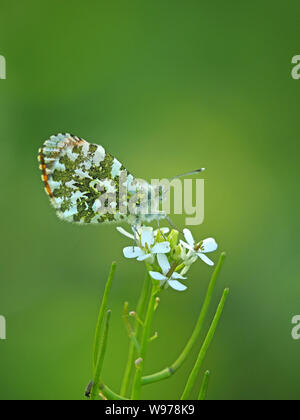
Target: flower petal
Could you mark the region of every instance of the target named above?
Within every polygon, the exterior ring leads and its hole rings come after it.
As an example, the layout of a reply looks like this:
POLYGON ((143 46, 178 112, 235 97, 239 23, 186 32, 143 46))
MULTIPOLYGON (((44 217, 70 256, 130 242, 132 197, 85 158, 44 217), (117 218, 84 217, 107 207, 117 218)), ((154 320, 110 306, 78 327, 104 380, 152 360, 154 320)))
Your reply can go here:
POLYGON ((160 228, 155 230, 154 232, 154 236, 155 236, 160 232, 164 234, 168 234, 170 230, 170 229, 166 227, 164 228, 160 228))
POLYGON ((198 253, 197 254, 202 261, 211 266, 214 266, 214 262, 209 259, 206 255, 200 252, 198 253))
POLYGON ((165 281, 168 280, 167 277, 162 274, 158 272, 149 271, 150 276, 155 280, 161 281, 165 281))
POLYGON ((141 237, 141 241, 142 247, 145 247, 146 243, 147 243, 149 247, 153 245, 154 243, 154 237, 153 228, 151 227, 144 227, 142 228, 141 237))
POLYGON ((134 247, 130 246, 131 247, 126 247, 123 249, 123 253, 126 258, 135 258, 140 257, 143 255, 145 255, 145 253, 142 249, 138 247, 134 247))
POLYGON ((191 251, 195 252, 194 247, 191 246, 182 240, 180 240, 180 244, 187 249, 189 249, 191 251))
POLYGON ((178 279, 185 280, 186 280, 186 277, 183 277, 181 274, 174 272, 171 277, 172 281, 173 279, 175 280, 180 280, 178 279))
POLYGON ((157 254, 157 259, 160 266, 165 276, 168 273, 171 267, 167 257, 165 254, 157 254))
POLYGON ((187 242, 190 246, 194 248, 195 244, 195 242, 192 234, 190 230, 189 229, 185 229, 183 230, 184 236, 187 242))
POLYGON ((173 288, 175 290, 179 291, 183 291, 187 290, 187 287, 176 280, 169 280, 168 283, 172 289, 173 288))
POLYGON ((170 248, 170 243, 168 242, 163 242, 155 244, 151 250, 151 252, 155 254, 162 253, 162 254, 169 253, 171 249, 170 248))
POLYGON ((117 228, 118 232, 127 237, 134 240, 135 239, 134 235, 131 234, 121 227, 117 227, 116 230, 117 228))
POLYGON ((152 256, 151 254, 145 254, 143 255, 138 257, 137 260, 140 261, 144 261, 153 257, 152 256))
POLYGON ((216 251, 218 247, 218 245, 214 238, 209 238, 204 240, 202 246, 201 245, 202 252, 207 253, 216 251))

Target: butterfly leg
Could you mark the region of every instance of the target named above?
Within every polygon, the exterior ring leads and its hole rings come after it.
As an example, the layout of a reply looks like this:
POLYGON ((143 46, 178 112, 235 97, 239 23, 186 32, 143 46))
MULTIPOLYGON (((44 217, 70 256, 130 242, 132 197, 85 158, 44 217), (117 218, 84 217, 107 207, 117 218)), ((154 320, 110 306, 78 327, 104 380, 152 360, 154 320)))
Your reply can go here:
POLYGON ((140 236, 138 231, 138 227, 137 225, 133 225, 132 228, 134 234, 135 242, 137 245, 139 241, 139 236, 140 236))
POLYGON ((167 239, 161 229, 160 223, 160 219, 158 217, 157 219, 158 229, 160 233, 161 234, 165 241, 167 241, 167 239))

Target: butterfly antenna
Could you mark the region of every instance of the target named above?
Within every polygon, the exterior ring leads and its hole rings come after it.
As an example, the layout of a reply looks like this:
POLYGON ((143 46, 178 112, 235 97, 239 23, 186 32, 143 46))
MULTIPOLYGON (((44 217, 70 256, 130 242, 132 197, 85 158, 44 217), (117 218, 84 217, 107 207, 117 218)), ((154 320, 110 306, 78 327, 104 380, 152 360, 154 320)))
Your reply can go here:
POLYGON ((202 169, 198 169, 190 172, 175 176, 172 178, 170 178, 171 180, 180 178, 189 176, 198 174, 199 173, 204 172, 205 170, 205 168, 200 168, 202 169))
POLYGON ((179 231, 182 235, 183 233, 172 221, 169 217, 170 216, 166 216, 166 220, 168 221, 172 228, 177 229, 175 230, 179 231))

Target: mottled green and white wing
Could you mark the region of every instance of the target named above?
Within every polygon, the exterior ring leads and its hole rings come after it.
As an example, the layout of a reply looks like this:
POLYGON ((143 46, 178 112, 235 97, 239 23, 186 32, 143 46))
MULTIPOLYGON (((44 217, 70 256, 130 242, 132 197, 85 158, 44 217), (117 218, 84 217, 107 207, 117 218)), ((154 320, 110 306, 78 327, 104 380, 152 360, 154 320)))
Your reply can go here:
MULTIPOLYGON (((42 179, 45 185, 45 189, 60 218, 69 222, 88 223, 99 223, 116 221, 117 217, 113 213, 101 214, 99 211, 99 199, 102 193, 97 186, 102 184, 106 191, 117 193, 118 179, 121 171, 125 170, 122 164, 105 150, 102 146, 90 143, 78 137, 68 134, 59 134, 48 139, 39 151, 39 156, 40 168, 42 172, 42 179)), ((118 207, 119 203, 117 201, 114 207, 118 207)), ((117 220, 123 219, 123 216, 117 220)))

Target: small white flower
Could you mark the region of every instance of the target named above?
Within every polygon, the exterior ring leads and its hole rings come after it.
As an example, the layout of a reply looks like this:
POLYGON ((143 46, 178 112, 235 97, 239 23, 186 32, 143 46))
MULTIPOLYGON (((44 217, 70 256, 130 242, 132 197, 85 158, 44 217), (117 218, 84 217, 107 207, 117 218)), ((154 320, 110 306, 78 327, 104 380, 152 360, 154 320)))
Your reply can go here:
POLYGON ((181 240, 180 242, 182 246, 191 251, 194 256, 196 255, 203 261, 207 264, 213 267, 214 263, 214 262, 209 259, 205 254, 208 253, 213 252, 217 250, 218 246, 214 238, 208 238, 197 244, 194 239, 192 234, 189 229, 184 229, 183 233, 187 242, 187 243, 181 240))
MULTIPOLYGON (((187 249, 182 243, 180 244, 181 250, 181 258, 183 261, 185 265, 190 267, 192 265, 197 261, 198 257, 193 250, 187 249)), ((183 242, 182 240, 181 242, 183 242)))
POLYGON ((177 280, 183 280, 187 279, 178 273, 175 272, 174 271, 170 277, 167 276, 171 269, 171 267, 168 259, 166 255, 164 254, 158 254, 157 259, 163 273, 151 271, 149 273, 151 277, 155 280, 157 280, 162 284, 166 283, 172 288, 178 291, 184 291, 188 288, 177 280))
MULTIPOLYGON (((134 240, 137 238, 134 236, 135 235, 128 232, 124 229, 121 227, 117 227, 118 232, 129 238, 133 240, 134 240)), ((169 233, 169 228, 159 228, 161 229, 156 229, 154 232, 154 236, 156 239, 157 234, 160 232, 165 235, 169 233)), ((137 233, 140 235, 142 230, 146 228, 144 227, 142 227, 138 229, 137 233)), ((132 228, 133 232, 135 232, 134 229, 133 230, 132 228)))
MULTIPOLYGON (((153 227, 143 227, 139 228, 137 234, 138 238, 131 234, 119 226, 117 229, 120 233, 129 238, 133 240, 137 240, 139 246, 130 246, 123 249, 124 256, 131 259, 135 258, 139 261, 151 260, 154 261, 155 255, 161 254, 165 254, 170 252, 170 244, 168 241, 160 242, 156 242, 156 238, 159 230, 153 231, 153 227)), ((168 232, 167 228, 162 230, 164 234, 168 232)))
POLYGON ((133 240, 135 239, 134 235, 128 232, 124 229, 122 227, 118 227, 116 228, 118 232, 127 237, 133 240))

